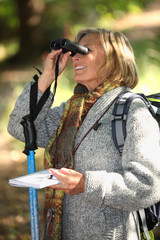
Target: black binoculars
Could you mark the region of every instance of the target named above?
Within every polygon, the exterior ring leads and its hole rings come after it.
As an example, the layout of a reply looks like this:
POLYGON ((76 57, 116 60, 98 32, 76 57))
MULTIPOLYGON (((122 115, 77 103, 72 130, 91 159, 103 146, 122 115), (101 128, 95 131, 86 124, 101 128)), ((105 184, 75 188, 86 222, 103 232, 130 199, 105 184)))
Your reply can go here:
POLYGON ((86 55, 88 52, 88 48, 87 48, 76 43, 70 40, 66 39, 59 39, 52 41, 50 48, 54 50, 62 49, 62 52, 65 53, 69 51, 71 52, 71 55, 69 56, 73 56, 77 53, 84 55, 86 55))

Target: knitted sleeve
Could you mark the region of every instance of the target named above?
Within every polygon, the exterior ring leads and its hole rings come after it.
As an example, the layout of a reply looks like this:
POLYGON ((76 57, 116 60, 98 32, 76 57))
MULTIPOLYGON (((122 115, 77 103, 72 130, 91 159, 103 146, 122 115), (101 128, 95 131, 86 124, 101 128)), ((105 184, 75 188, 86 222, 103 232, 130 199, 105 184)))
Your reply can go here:
MULTIPOLYGON (((60 107, 51 108, 51 107, 53 100, 53 96, 51 92, 50 95, 38 116, 34 122, 35 128, 36 128, 37 138, 37 143, 38 147, 43 147, 45 148, 48 143, 49 140, 57 128, 63 112, 64 111, 65 103, 62 103, 60 107)), ((8 125, 8 132, 14 137, 19 140, 24 142, 24 137, 22 125, 20 123, 22 119, 25 115, 29 114, 29 104, 30 88, 33 83, 34 82, 29 82, 25 87, 22 93, 18 98, 16 102, 15 106, 10 116, 10 117, 8 125)), ((39 100, 43 93, 39 92, 38 93, 38 100, 39 100)))
POLYGON ((150 206, 154 203, 160 201, 160 137, 158 125, 142 101, 138 100, 134 100, 130 107, 127 123, 127 136, 123 151, 123 156, 119 160, 121 170, 116 172, 112 171, 111 172, 103 170, 99 171, 85 171, 86 183, 84 196, 84 200, 92 204, 101 206, 103 204, 111 207, 129 211, 133 211, 150 206))

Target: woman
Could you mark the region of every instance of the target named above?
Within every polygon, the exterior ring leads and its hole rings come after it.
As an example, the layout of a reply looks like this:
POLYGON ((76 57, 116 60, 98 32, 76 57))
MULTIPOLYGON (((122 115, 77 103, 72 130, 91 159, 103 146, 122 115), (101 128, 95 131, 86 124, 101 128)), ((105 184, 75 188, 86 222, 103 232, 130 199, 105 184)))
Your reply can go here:
MULTIPOLYGON (((55 167, 60 171, 50 171, 62 182, 46 190, 45 213, 49 208, 54 211, 53 221, 47 230, 52 239, 61 239, 74 240, 84 239, 103 240, 136 240, 140 239, 140 233, 138 219, 136 211, 151 205, 160 200, 160 191, 159 187, 160 175, 160 165, 159 156, 160 152, 159 141, 159 130, 158 125, 149 112, 142 100, 133 100, 128 114, 127 125, 127 135, 122 156, 122 158, 114 145, 111 132, 111 117, 115 99, 122 92, 134 88, 138 82, 138 76, 133 52, 128 40, 122 34, 101 29, 84 29, 78 33, 75 41, 89 49, 87 55, 76 54, 72 59, 75 72, 74 80, 78 83, 70 100, 66 103, 62 103, 60 107, 50 108, 52 101, 52 94, 50 96, 35 122, 37 133, 37 145, 45 148, 45 168, 55 167), (95 123, 101 118, 102 123, 98 129, 94 129, 95 123)), ((23 92, 18 99, 9 121, 8 130, 12 135, 20 140, 24 141, 22 129, 19 123, 22 117, 29 113, 29 91, 32 83, 28 83, 23 92)), ((59 66, 60 74, 65 69, 70 53, 61 54, 61 49, 50 53, 47 57, 43 73, 38 80, 39 98, 54 80, 55 63, 59 55, 61 55, 59 66)))

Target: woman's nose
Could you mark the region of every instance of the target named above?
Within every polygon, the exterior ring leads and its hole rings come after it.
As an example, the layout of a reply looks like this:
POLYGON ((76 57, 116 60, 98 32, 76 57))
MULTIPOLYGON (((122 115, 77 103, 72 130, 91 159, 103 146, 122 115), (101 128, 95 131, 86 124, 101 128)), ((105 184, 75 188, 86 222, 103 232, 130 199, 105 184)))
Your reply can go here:
POLYGON ((77 53, 72 57, 73 62, 76 61, 80 60, 80 55, 81 54, 77 53))

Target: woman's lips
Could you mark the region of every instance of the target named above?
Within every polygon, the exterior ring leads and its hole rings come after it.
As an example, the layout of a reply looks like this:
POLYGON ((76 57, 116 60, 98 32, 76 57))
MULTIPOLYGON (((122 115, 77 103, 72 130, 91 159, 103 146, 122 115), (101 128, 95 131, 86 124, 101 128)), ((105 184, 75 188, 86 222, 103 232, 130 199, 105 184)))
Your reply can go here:
POLYGON ((86 67, 84 66, 76 66, 75 69, 75 71, 84 69, 86 67))

